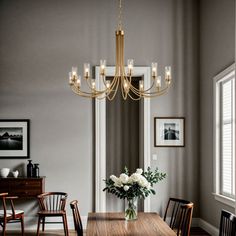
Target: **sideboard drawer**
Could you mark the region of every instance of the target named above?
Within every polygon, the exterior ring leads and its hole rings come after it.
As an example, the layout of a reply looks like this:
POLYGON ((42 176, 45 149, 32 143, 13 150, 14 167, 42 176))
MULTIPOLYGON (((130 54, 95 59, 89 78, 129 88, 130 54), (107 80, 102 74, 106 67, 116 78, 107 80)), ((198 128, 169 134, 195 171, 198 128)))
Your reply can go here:
POLYGON ((35 197, 40 194, 45 192, 45 177, 35 178, 25 178, 19 177, 21 178, 0 178, 0 192, 8 192, 10 196, 11 195, 14 195, 20 197, 35 197))

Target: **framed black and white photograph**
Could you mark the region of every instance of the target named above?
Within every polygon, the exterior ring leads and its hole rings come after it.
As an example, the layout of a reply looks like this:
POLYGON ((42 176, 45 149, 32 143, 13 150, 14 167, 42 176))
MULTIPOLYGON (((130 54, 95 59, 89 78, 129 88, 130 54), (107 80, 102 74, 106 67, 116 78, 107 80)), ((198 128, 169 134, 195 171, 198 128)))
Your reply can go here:
POLYGON ((4 120, 0 119, 0 158, 17 158, 15 159, 22 158, 29 158, 29 147, 30 149, 29 142, 29 121, 28 119, 20 120, 14 120, 10 119, 8 120, 4 120))
POLYGON ((185 145, 185 118, 181 117, 155 117, 154 120, 154 146, 157 147, 184 147, 185 145))

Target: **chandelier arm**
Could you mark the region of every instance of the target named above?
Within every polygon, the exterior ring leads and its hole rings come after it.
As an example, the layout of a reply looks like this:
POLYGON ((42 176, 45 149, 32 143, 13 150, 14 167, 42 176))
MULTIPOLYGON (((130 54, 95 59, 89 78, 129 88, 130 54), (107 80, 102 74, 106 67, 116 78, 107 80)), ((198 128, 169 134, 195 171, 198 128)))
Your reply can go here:
POLYGON ((141 99, 143 97, 140 95, 139 94, 138 98, 134 98, 129 92, 128 95, 132 100, 137 101, 141 99))
POLYGON ((83 97, 89 98, 93 98, 96 97, 96 96, 90 93, 91 94, 83 92, 82 92, 79 90, 74 86, 72 87, 71 88, 74 93, 83 97))
MULTIPOLYGON (((99 90, 92 88, 91 83, 91 78, 89 78, 87 79, 85 79, 90 90, 94 91, 97 95, 98 92, 100 94, 105 93, 109 90, 108 89, 106 86, 105 89, 101 90, 99 90), (89 80, 90 82, 87 81, 89 80)), ((86 91, 85 93, 87 93, 86 91)))
POLYGON ((79 88, 75 86, 77 85, 71 85, 72 90, 75 91, 77 92, 75 93, 86 95, 84 96, 89 96, 94 97, 102 95, 102 94, 106 92, 104 91, 106 90, 102 91, 93 90, 93 92, 89 92, 83 91, 79 88))
POLYGON ((163 90, 159 92, 147 93, 143 94, 143 97, 148 98, 150 98, 160 96, 166 93, 166 92, 168 88, 167 88, 163 89, 163 90))
MULTIPOLYGON (((129 92, 129 87, 128 88, 128 92, 126 92, 124 86, 125 88, 124 83, 126 81, 126 77, 122 76, 121 79, 121 84, 122 82, 121 86, 122 96, 125 101, 127 99, 127 95, 129 92)), ((129 85, 128 83, 127 86, 129 86, 129 85)))
POLYGON ((112 96, 111 97, 109 96, 111 94, 108 94, 107 98, 108 97, 110 98, 108 98, 110 101, 113 100, 117 93, 120 81, 118 77, 116 76, 113 78, 116 79, 116 86, 115 84, 116 87, 112 96))
POLYGON ((161 94, 161 95, 165 93, 169 88, 169 86, 164 87, 163 89, 153 92, 147 92, 146 94, 154 95, 157 94, 161 94))
MULTIPOLYGON (((110 88, 107 93, 105 92, 103 97, 99 96, 96 96, 97 99, 102 100, 100 99, 109 98, 107 99, 111 101, 112 100, 113 100, 116 94, 117 90, 116 88, 114 91, 113 88, 110 88), (115 93, 112 97, 111 99, 110 99, 109 94, 111 94, 112 91, 116 92, 115 93)), ((117 80, 117 78, 114 78, 115 82, 113 86, 114 87, 117 80)))
MULTIPOLYGON (((147 89, 142 91, 144 93, 150 91, 154 86, 154 81, 153 79, 152 85, 147 89)), ((133 90, 137 92, 141 91, 140 90, 135 87, 132 85, 131 85, 133 90)))
MULTIPOLYGON (((109 90, 110 90, 114 87, 115 81, 115 77, 113 77, 113 79, 111 81, 110 88, 106 88, 109 90)), ((106 75, 102 76, 102 80, 104 85, 106 86, 106 78, 105 80, 106 76, 104 76, 106 75)))

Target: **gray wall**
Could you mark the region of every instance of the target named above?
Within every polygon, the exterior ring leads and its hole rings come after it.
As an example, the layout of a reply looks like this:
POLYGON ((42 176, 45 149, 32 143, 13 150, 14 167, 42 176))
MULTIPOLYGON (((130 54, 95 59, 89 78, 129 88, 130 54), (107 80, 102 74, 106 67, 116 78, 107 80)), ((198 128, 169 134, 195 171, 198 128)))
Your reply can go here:
MULTIPOLYGON (((157 196, 152 197, 152 208, 163 214, 167 201, 170 196, 188 199, 194 202, 194 217, 199 216, 199 204, 198 200, 199 188, 199 100, 199 95, 198 50, 198 5, 196 1, 182 1, 171 1, 168 6, 167 1, 161 1, 171 14, 171 19, 166 17, 163 22, 167 26, 160 29, 165 28, 166 33, 159 32, 158 35, 162 35, 163 41, 159 42, 157 38, 157 45, 162 44, 160 56, 157 50, 157 57, 163 60, 160 65, 171 63, 174 71, 173 78, 173 85, 168 93, 164 96, 158 98, 151 101, 151 115, 152 119, 151 124, 152 139, 151 146, 151 152, 157 155, 157 161, 152 161, 152 166, 158 166, 160 170, 165 170, 168 176, 166 180, 157 185, 157 196), (186 118, 185 148, 153 148, 154 140, 153 127, 154 123, 153 118, 159 116, 182 116, 186 118), (166 48, 164 38, 168 43, 166 48)), ((162 9, 163 15, 167 14, 162 9)))
POLYGON ((234 62, 235 44, 235 0, 229 0, 225 1, 217 0, 210 0, 206 1, 202 0, 200 8, 200 90, 200 105, 201 129, 200 144, 201 148, 200 175, 200 204, 201 208, 200 217, 211 224, 218 227, 219 225, 221 209, 227 209, 234 212, 234 209, 230 208, 223 204, 217 202, 212 194, 213 190, 213 113, 213 77, 226 68, 234 62))
MULTIPOLYGON (((109 65, 113 65, 115 56, 115 31, 117 15, 116 1, 104 0, 99 1, 93 0, 68 1, 56 0, 47 1, 25 0, 0 0, 0 118, 29 118, 31 122, 31 158, 40 164, 41 175, 46 175, 46 191, 61 190, 69 193, 69 200, 76 198, 80 202, 82 216, 93 209, 93 157, 92 102, 74 95, 67 84, 67 73, 73 65, 78 64, 81 71, 84 62, 90 61, 93 66, 98 64, 100 58, 106 58, 109 65)), ((152 210, 162 213, 169 196, 188 198, 195 203, 194 216, 199 216, 199 121, 198 31, 198 7, 196 1, 182 0, 130 0, 125 2, 124 18, 125 22, 126 41, 125 58, 134 58, 136 65, 148 66, 152 61, 157 60, 163 72, 165 65, 171 65, 173 69, 173 85, 168 93, 164 96, 151 100, 151 153, 157 154, 158 160, 152 162, 152 167, 158 166, 161 170, 167 172, 168 178, 157 186, 157 195, 152 198, 152 210), (186 148, 153 148, 153 120, 154 116, 184 116, 186 120, 186 148)), ((27 160, 0 160, 0 167, 7 167, 14 168, 21 164, 25 164, 27 160)), ((36 211, 30 211, 30 206, 23 205, 29 215, 34 215, 36 211)))

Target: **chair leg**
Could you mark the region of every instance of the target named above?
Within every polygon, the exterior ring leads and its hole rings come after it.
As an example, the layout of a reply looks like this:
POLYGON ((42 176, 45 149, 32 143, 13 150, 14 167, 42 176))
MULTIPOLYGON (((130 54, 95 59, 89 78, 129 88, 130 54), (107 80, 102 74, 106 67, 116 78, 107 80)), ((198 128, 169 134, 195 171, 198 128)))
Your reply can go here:
POLYGON ((39 215, 38 220, 37 232, 37 236, 39 236, 40 226, 41 221, 41 217, 39 215))
POLYGON ((7 224, 6 220, 4 220, 3 225, 3 227, 2 236, 5 236, 6 230, 6 222, 7 224))
POLYGON ((24 236, 24 214, 21 218, 21 228, 22 236, 24 236))
POLYGON ((8 221, 4 220, 2 228, 2 236, 5 236, 6 234, 6 230, 7 222, 8 221))
POLYGON ((45 217, 43 217, 42 220, 42 231, 46 230, 45 229, 45 217))
POLYGON ((67 214, 63 215, 63 220, 64 230, 65 236, 69 236, 68 227, 67 223, 67 219, 66 215, 67 214))

